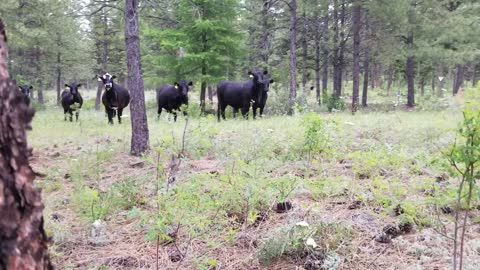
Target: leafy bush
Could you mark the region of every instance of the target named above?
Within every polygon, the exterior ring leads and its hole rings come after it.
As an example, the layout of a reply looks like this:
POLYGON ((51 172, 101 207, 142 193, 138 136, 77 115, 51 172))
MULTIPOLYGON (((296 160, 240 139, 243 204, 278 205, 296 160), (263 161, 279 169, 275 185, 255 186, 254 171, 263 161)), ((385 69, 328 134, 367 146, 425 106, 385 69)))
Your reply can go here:
POLYGON ((258 249, 257 256, 260 262, 267 265, 285 255, 300 260, 306 263, 307 258, 312 255, 323 260, 322 264, 331 264, 329 260, 324 259, 329 257, 327 255, 346 253, 345 248, 353 236, 353 232, 350 226, 340 223, 328 223, 322 222, 310 225, 305 222, 298 222, 297 224, 281 228, 269 236, 258 249))
POLYGON ((338 98, 333 95, 329 96, 327 95, 326 97, 324 94, 324 102, 327 106, 329 112, 331 112, 335 110, 340 111, 342 111, 346 109, 346 105, 344 99, 341 97, 338 98))

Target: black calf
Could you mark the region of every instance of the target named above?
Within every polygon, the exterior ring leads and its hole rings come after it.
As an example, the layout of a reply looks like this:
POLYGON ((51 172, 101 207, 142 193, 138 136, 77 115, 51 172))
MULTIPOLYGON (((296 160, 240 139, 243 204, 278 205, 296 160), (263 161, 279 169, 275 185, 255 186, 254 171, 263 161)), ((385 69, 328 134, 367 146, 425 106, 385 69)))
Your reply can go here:
POLYGON ((81 108, 83 104, 83 100, 79 92, 78 93, 78 88, 82 86, 83 85, 78 83, 74 82, 70 84, 65 84, 66 89, 62 92, 61 97, 61 104, 64 110, 64 119, 66 122, 67 118, 67 113, 71 114, 69 115, 70 122, 74 121, 73 120, 73 113, 75 110, 76 121, 78 121, 79 113, 81 108))
POLYGON ((33 86, 29 85, 21 85, 23 86, 18 86, 20 91, 21 91, 24 96, 24 100, 28 107, 29 104, 30 106, 30 101, 31 91, 33 90, 33 86))
POLYGON ((102 76, 97 75, 99 81, 103 82, 105 91, 102 96, 102 102, 105 108, 108 118, 108 123, 113 125, 113 119, 117 114, 118 118, 118 121, 121 125, 121 120, 123 109, 129 105, 130 99, 130 95, 127 89, 122 86, 117 84, 113 81, 116 77, 114 74, 113 76, 107 73, 102 76))
MULTIPOLYGON (((176 123, 177 115, 177 111, 180 111, 183 104, 188 106, 188 96, 189 86, 193 85, 192 81, 188 82, 185 80, 181 80, 177 83, 174 83, 174 85, 167 84, 160 87, 157 91, 157 97, 158 117, 159 119, 163 108, 170 113, 174 114, 174 120, 176 123)), ((186 112, 183 113, 186 114, 186 112)))

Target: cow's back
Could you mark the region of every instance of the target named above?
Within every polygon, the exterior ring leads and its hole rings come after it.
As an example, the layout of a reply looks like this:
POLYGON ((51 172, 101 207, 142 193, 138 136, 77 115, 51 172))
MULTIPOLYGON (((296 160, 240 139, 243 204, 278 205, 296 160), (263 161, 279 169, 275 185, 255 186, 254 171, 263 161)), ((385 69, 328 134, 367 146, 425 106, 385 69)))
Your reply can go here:
POLYGON ((162 86, 157 90, 157 104, 160 110, 160 108, 162 108, 167 110, 171 110, 180 108, 182 104, 181 103, 180 96, 177 89, 172 85, 171 84, 167 84, 162 86))
POLYGON ((246 104, 250 102, 251 94, 251 87, 248 82, 225 81, 221 81, 217 87, 217 97, 220 103, 221 101, 225 105, 231 106, 235 108, 240 108, 246 104))

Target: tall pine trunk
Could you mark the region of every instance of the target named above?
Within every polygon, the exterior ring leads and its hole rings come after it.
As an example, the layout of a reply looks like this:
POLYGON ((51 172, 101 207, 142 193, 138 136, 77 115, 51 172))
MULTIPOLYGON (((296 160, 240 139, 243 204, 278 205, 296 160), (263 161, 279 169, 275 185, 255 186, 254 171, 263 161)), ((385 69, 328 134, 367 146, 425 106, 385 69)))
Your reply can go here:
MULTIPOLYGON (((362 107, 366 107, 368 106, 367 102, 369 79, 370 57, 370 48, 367 43, 368 42, 364 42, 364 53, 363 74, 363 81, 362 102, 362 107)), ((364 12, 365 28, 364 41, 367 41, 369 38, 369 25, 368 16, 367 12, 364 12)))
POLYGON ((61 105, 60 104, 61 87, 61 78, 62 74, 61 63, 61 53, 59 52, 57 52, 57 68, 56 73, 57 71, 56 82, 57 101, 57 105, 61 105))
POLYGON ((457 65, 456 70, 455 80, 453 90, 453 95, 455 95, 457 94, 459 90, 463 85, 465 77, 465 65, 457 65))
POLYGON ((329 59, 329 54, 328 45, 329 39, 328 28, 329 18, 327 14, 324 18, 323 29, 323 33, 324 37, 322 46, 323 62, 322 66, 323 70, 322 75, 322 95, 325 96, 327 95, 328 83, 328 79, 329 59))
POLYGON ((297 4, 296 0, 291 0, 290 3, 290 61, 290 81, 289 104, 289 108, 288 115, 293 115, 297 89, 296 88, 296 68, 297 64, 296 55, 296 32, 297 18, 296 14, 297 8, 297 4))
POLYGON ((131 146, 131 154, 138 156, 149 150, 149 133, 145 105, 144 84, 141 72, 140 56, 138 6, 139 0, 126 0, 125 5, 125 35, 127 58, 128 82, 128 87, 132 99, 130 105, 132 131, 131 146))
POLYGON ((320 86, 320 79, 321 81, 320 74, 320 44, 321 32, 320 34, 321 28, 321 23, 318 4, 319 4, 317 0, 316 2, 315 15, 315 79, 316 99, 319 105, 320 103, 321 105, 320 86))
MULTIPOLYGON (((103 25, 103 30, 102 51, 101 66, 99 71, 100 75, 102 75, 107 72, 108 48, 109 44, 107 39, 108 31, 107 17, 105 13, 105 9, 104 9, 100 12, 102 12, 101 18, 103 25)), ((103 90, 103 82, 98 82, 95 103, 95 110, 100 110, 101 95, 103 90)))
POLYGON ((35 111, 26 105, 14 82, 10 79, 6 68, 7 54, 6 39, 4 24, 0 19, 0 146, 0 259, 0 269, 53 269, 48 253, 48 239, 43 227, 43 205, 39 191, 33 184, 35 176, 33 171, 29 164, 28 156, 30 151, 27 145, 27 138, 25 130, 29 127, 35 111))
MULTIPOLYGON (((207 74, 207 64, 204 59, 202 62, 202 70, 201 68, 202 79, 200 95, 200 100, 201 114, 204 115, 205 113, 206 97, 206 93, 207 83, 205 80, 205 78, 207 74)), ((202 36, 203 52, 207 52, 207 37, 205 32, 202 36)))
POLYGON ((308 33, 307 24, 307 20, 305 8, 305 5, 303 5, 302 27, 302 79, 302 88, 304 92, 304 94, 308 94, 310 92, 306 90, 307 78, 307 72, 308 42, 307 44, 308 39, 307 37, 308 33))
MULTIPOLYGON (((407 107, 411 108, 415 106, 415 95, 414 82, 415 72, 414 74, 415 62, 414 57, 415 56, 411 55, 407 57, 406 66, 406 73, 408 89, 407 94, 407 107)), ((410 33, 407 38, 406 42, 407 48, 411 49, 413 45, 414 38, 412 33, 410 33)), ((414 52, 410 52, 408 53, 412 53, 414 52)))
POLYGON ((334 47, 333 52, 333 58, 332 62, 333 66, 333 92, 335 97, 339 97, 340 96, 340 92, 341 90, 339 85, 338 84, 339 68, 338 70, 339 62, 339 35, 338 14, 338 2, 339 1, 335 0, 333 2, 333 27, 334 31, 333 42, 334 47))
POLYGON ((353 113, 357 111, 359 100, 359 87, 360 81, 359 83, 360 63, 360 40, 361 18, 361 4, 360 0, 356 0, 354 4, 353 11, 353 19, 352 17, 353 23, 353 68, 352 72, 353 78, 352 103, 352 111, 353 113))
POLYGON ((392 65, 390 65, 387 72, 388 72, 387 77, 387 96, 391 95, 390 94, 391 89, 393 84, 394 74, 394 70, 392 65))
POLYGON ((476 87, 477 81, 477 72, 478 66, 475 64, 473 64, 472 67, 472 87, 476 87))

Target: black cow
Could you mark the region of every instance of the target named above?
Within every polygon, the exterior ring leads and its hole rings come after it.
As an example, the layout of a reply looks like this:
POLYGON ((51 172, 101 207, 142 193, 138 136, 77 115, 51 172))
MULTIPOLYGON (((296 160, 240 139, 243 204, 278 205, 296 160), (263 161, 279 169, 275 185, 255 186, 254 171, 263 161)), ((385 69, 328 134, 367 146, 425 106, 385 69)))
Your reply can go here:
MULTIPOLYGON (((257 103, 262 100, 263 94, 270 81, 269 79, 264 76, 269 72, 253 71, 249 71, 248 73, 251 79, 243 82, 227 81, 222 81, 218 84, 217 89, 218 106, 217 113, 218 121, 220 121, 220 115, 225 121, 225 110, 227 106, 231 106, 234 110, 234 117, 240 108, 243 118, 247 118, 251 103, 257 103)), ((255 119, 255 110, 253 116, 255 119)))
MULTIPOLYGON (((173 113, 175 123, 177 118, 177 111, 181 110, 180 108, 183 104, 188 105, 188 96, 189 86, 194 85, 191 81, 189 82, 185 80, 180 80, 179 83, 175 82, 174 85, 168 84, 161 86, 157 91, 158 118, 160 118, 161 113, 164 108, 168 113, 173 113)), ((186 112, 183 113, 186 114, 186 112)))
MULTIPOLYGON (((253 103, 252 108, 253 112, 253 116, 255 119, 256 115, 256 111, 258 107, 259 109, 259 114, 261 118, 263 116, 263 112, 265 107, 268 96, 268 92, 269 90, 270 84, 274 82, 274 80, 272 79, 265 78, 265 81, 269 81, 267 82, 266 82, 262 96, 258 103, 253 103)), ((264 75, 266 75, 269 73, 266 71, 264 71, 264 75)))
POLYGON ((71 123, 73 120, 73 113, 75 110, 76 121, 78 121, 79 113, 81 108, 83 104, 83 100, 78 90, 78 88, 82 86, 82 84, 74 82, 70 84, 65 84, 66 89, 62 92, 61 97, 61 103, 64 110, 64 119, 66 122, 67 118, 67 115, 65 114, 69 113, 70 114, 69 118, 71 123))
POLYGON ((115 77, 117 76, 107 73, 102 76, 96 75, 99 81, 103 82, 105 91, 102 96, 102 102, 105 108, 108 118, 108 123, 113 125, 113 119, 117 114, 118 118, 118 121, 121 125, 121 120, 123 109, 129 105, 130 101, 130 95, 128 90, 122 86, 114 82, 115 77))
POLYGON ((30 106, 30 101, 31 91, 33 90, 33 86, 29 85, 21 85, 23 86, 18 86, 19 90, 21 91, 24 96, 24 100, 28 107, 29 104, 30 106))

